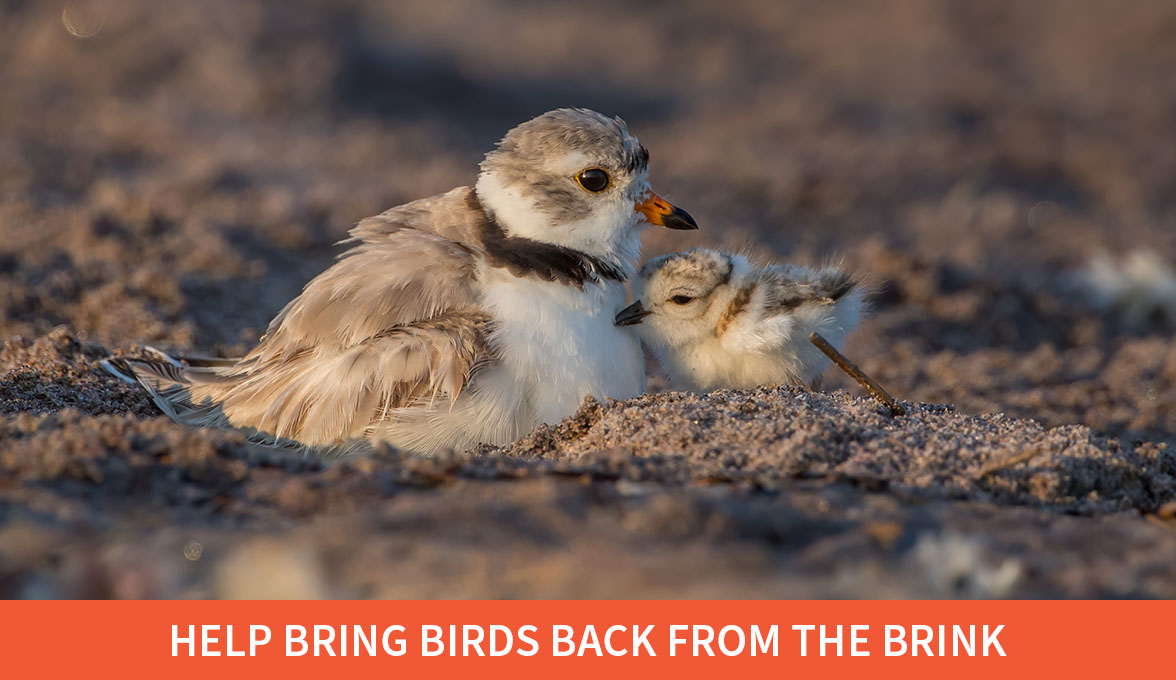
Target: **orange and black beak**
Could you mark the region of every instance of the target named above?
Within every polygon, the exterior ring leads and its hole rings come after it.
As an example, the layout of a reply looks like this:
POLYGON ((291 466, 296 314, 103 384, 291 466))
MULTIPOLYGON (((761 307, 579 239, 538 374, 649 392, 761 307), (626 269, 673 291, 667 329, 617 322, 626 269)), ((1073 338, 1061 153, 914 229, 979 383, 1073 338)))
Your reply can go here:
POLYGON ((650 224, 662 226, 672 229, 685 230, 697 230, 698 226, 694 219, 685 211, 673 205, 655 193, 650 192, 647 198, 635 206, 636 211, 642 213, 650 224))

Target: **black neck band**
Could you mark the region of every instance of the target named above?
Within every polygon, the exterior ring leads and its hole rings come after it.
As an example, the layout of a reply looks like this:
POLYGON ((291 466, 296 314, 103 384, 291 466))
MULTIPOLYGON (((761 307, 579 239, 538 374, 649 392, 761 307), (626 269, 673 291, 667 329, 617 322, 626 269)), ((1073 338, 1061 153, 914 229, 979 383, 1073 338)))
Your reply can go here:
POLYGON ((475 192, 471 191, 468 195, 469 208, 480 217, 480 238, 491 265, 498 268, 505 268, 516 277, 533 277, 548 281, 559 282, 582 288, 585 282, 595 282, 605 280, 623 282, 626 277, 621 269, 598 258, 574 249, 521 237, 509 236, 491 213, 484 208, 475 192))

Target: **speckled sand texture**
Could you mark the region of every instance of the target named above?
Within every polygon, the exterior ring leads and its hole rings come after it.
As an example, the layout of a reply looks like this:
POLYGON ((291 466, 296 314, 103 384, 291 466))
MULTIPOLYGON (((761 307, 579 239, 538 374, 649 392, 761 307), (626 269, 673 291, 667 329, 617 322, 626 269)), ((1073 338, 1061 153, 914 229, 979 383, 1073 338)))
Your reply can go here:
POLYGON ((57 3, 6 2, 0 10, 0 517, 0 597, 1176 597, 1176 304, 1157 293, 1131 299, 1090 290, 1089 262, 1141 251, 1176 266, 1176 125, 1172 2, 1078 0, 958 2, 595 2, 593 13, 568 3, 523 8, 512 2, 263 0, 187 3, 105 0, 97 35, 70 36, 57 3), (361 217, 471 181, 479 156, 507 128, 548 108, 576 104, 623 115, 651 152, 654 187, 698 218, 699 233, 648 231, 646 256, 702 245, 738 248, 761 260, 839 261, 873 283, 873 312, 845 352, 907 405, 909 415, 894 419, 843 376, 828 372, 824 394, 776 388, 685 396, 654 374, 654 393, 625 403, 587 403, 575 417, 507 446, 424 460, 392 451, 330 462, 252 447, 234 432, 189 430, 164 419, 141 393, 96 370, 99 359, 152 346, 228 357, 250 347, 273 315, 340 251, 332 245, 361 217))

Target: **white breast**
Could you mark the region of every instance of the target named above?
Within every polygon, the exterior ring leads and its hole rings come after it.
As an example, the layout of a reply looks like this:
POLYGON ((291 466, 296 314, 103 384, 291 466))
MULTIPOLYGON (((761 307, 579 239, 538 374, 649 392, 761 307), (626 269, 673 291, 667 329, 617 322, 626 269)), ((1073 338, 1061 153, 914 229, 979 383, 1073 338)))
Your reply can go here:
POLYGON ((526 395, 536 424, 556 422, 574 413, 585 397, 627 399, 641 394, 645 387, 644 363, 639 341, 628 329, 614 327, 614 315, 625 306, 625 291, 622 283, 586 284, 582 291, 565 284, 515 277, 503 270, 487 267, 480 275, 482 304, 494 320, 493 344, 502 356, 502 369, 526 395))

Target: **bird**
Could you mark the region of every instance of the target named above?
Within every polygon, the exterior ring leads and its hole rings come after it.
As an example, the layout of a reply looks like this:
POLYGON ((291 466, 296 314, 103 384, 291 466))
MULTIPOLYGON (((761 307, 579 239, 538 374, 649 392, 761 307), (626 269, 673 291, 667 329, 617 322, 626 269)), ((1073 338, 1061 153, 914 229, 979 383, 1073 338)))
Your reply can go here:
POLYGON ((754 265, 744 256, 700 248, 653 258, 643 266, 631 284, 636 301, 618 313, 615 323, 622 327, 631 326, 665 371, 673 388, 699 393, 725 388, 749 389, 762 385, 795 385, 818 389, 828 361, 808 338, 815 331, 837 345, 861 321, 865 300, 864 288, 844 271, 835 267, 809 268, 790 264, 754 265))
POLYGON ((164 414, 183 424, 239 429, 260 444, 331 455, 364 452, 381 443, 424 456, 512 442, 541 424, 551 424, 575 413, 586 397, 624 399, 644 393, 646 379, 642 349, 631 333, 614 325, 614 317, 626 301, 625 282, 635 273, 642 231, 651 224, 681 230, 699 228, 690 214, 650 190, 648 152, 621 119, 579 107, 549 111, 511 129, 482 159, 475 183, 401 205, 358 222, 343 243, 349 247, 276 315, 255 348, 236 359, 185 358, 150 349, 146 357, 113 359, 104 366, 118 378, 143 386, 164 414))

